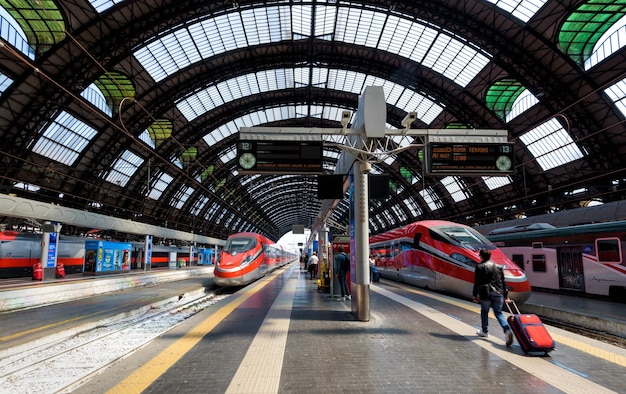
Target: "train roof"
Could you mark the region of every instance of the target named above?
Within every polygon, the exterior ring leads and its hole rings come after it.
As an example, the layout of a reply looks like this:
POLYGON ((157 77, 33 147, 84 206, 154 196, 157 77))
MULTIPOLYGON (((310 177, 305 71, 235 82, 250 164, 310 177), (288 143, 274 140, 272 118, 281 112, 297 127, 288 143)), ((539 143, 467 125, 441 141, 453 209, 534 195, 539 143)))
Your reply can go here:
POLYGON ((469 227, 459 223, 441 220, 425 220, 423 221, 418 221, 402 227, 379 234, 370 237, 370 243, 375 243, 380 242, 391 239, 400 238, 413 237, 418 228, 423 227, 430 228, 449 225, 453 225, 461 227, 469 227))
POLYGON ((543 223, 551 225, 555 227, 564 227, 578 225, 622 220, 626 220, 626 200, 622 200, 595 206, 578 208, 546 214, 532 216, 527 218, 517 219, 482 225, 473 227, 483 235, 491 235, 493 230, 504 228, 509 228, 519 226, 527 226, 537 223, 543 223))

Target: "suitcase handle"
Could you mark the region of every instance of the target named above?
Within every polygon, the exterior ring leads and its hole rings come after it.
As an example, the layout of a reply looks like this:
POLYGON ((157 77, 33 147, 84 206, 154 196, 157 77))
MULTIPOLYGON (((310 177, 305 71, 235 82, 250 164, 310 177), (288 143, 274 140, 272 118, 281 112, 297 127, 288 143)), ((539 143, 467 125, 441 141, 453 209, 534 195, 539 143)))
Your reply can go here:
POLYGON ((513 305, 518 315, 520 314, 520 312, 514 300, 510 299, 509 298, 508 303, 506 299, 504 302, 507 306, 508 309, 511 314, 515 314, 512 310, 510 304, 514 304, 513 305))

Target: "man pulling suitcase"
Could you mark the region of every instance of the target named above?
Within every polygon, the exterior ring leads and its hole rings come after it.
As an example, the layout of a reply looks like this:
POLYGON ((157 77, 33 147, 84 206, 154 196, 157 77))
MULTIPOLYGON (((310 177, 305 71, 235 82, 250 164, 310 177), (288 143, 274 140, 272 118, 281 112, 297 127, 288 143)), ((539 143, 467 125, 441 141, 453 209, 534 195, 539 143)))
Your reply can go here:
POLYGON ((488 337, 488 316, 490 308, 493 309, 496 318, 503 329, 506 337, 506 343, 507 347, 511 345, 513 341, 513 334, 507 320, 502 313, 503 303, 509 301, 502 267, 490 261, 491 253, 488 249, 480 249, 479 254, 482 262, 476 266, 473 290, 473 301, 481 304, 481 329, 476 333, 482 337, 488 337))

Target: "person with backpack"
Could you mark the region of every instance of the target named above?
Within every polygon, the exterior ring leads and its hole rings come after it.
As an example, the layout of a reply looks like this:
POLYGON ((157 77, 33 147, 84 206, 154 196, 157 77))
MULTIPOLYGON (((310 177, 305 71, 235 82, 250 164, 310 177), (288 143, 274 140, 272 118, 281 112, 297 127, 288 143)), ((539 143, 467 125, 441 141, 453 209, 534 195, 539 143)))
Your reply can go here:
POLYGON ((481 304, 481 329, 476 333, 481 337, 488 337, 488 316, 490 308, 493 309, 495 316, 505 333, 507 347, 511 345, 513 341, 513 334, 509 325, 506 319, 503 315, 502 310, 505 301, 508 301, 508 291, 505 284, 503 270, 502 266, 499 266, 490 260, 491 256, 491 252, 486 249, 480 249, 479 254, 481 262, 476 266, 473 290, 473 302, 481 304))
POLYGON ((340 285, 341 293, 341 298, 337 301, 343 301, 352 299, 351 297, 347 283, 347 276, 350 269, 350 260, 349 256, 345 253, 345 249, 340 245, 338 249, 340 252, 336 259, 337 271, 336 275, 339 281, 340 285))

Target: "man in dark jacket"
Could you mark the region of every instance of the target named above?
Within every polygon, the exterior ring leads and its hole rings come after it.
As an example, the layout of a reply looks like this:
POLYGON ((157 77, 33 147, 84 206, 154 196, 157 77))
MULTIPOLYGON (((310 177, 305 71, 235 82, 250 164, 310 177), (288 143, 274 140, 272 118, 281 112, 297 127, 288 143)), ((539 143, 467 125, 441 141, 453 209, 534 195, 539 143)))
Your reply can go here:
POLYGON ((340 296, 339 301, 350 300, 351 297, 347 283, 347 278, 350 268, 350 257, 346 253, 343 247, 339 245, 339 254, 336 259, 337 271, 337 277, 339 281, 341 293, 341 298, 340 296))
POLYGON ((508 291, 505 284, 503 271, 502 267, 490 261, 491 253, 488 249, 480 249, 479 254, 482 262, 476 266, 473 291, 473 301, 481 304, 481 323, 482 329, 476 333, 482 337, 488 337, 488 319, 489 309, 492 308, 494 313, 506 336, 506 345, 509 346, 513 343, 513 335, 510 327, 502 312, 504 302, 508 300, 508 291))

